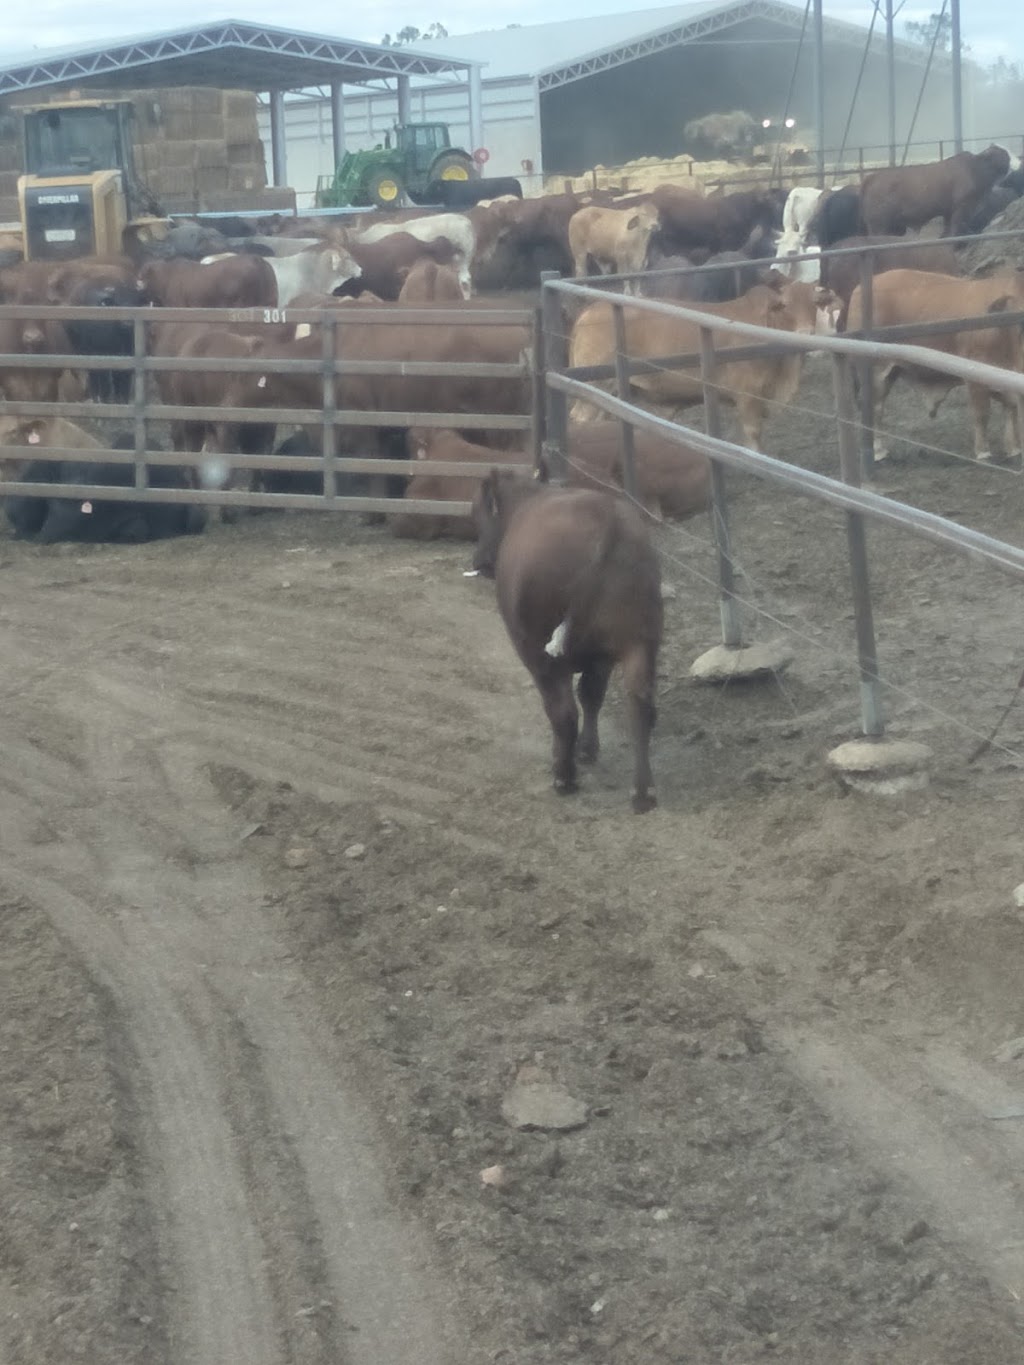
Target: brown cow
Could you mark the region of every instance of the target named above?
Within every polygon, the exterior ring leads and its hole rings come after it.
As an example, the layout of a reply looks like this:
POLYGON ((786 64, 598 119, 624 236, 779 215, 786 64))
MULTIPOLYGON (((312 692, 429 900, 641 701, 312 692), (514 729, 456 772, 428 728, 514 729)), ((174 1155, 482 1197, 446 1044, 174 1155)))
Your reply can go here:
MULTIPOLYGON (((711 484, 711 465, 704 453, 642 430, 634 429, 634 465, 637 498, 651 514, 671 520, 683 520, 706 509, 709 505, 711 484)), ((621 428, 618 422, 570 422, 568 433, 569 482, 580 486, 622 489, 625 483, 622 457, 621 428)))
MULTIPOLYGON (((362 269, 361 276, 342 287, 341 295, 361 296, 364 292, 371 292, 382 299, 397 300, 409 271, 421 260, 433 261, 440 265, 449 266, 458 259, 459 254, 450 240, 443 236, 424 241, 410 233, 396 232, 373 242, 349 243, 349 253, 362 269)), ((459 298, 464 297, 460 289, 459 298)))
POLYGON ((944 236, 963 234, 979 204, 989 190, 1019 164, 1004 147, 993 144, 981 153, 961 152, 939 161, 919 165, 884 168, 867 175, 861 191, 861 212, 864 229, 868 234, 904 234, 908 229, 919 228, 932 219, 942 217, 944 236))
POLYGON ((774 196, 766 191, 742 191, 731 194, 703 196, 694 190, 670 184, 656 186, 650 194, 620 201, 622 207, 648 199, 658 210, 660 223, 655 237, 660 250, 667 254, 691 255, 694 248, 715 252, 741 249, 758 227, 769 233, 781 227, 781 208, 774 196))
POLYGON ((422 259, 415 262, 408 271, 398 297, 398 302, 410 305, 446 301, 461 305, 465 297, 463 286, 458 273, 451 265, 442 265, 432 259, 422 259))
POLYGON ((473 566, 496 581, 498 607, 514 646, 540 692, 552 730, 554 787, 561 794, 576 792, 578 717, 572 679, 577 673, 584 721, 577 755, 581 762, 594 762, 599 752, 598 719, 613 666, 622 664, 634 754, 633 810, 640 814, 656 806, 649 756, 650 736, 655 720, 656 663, 663 623, 660 568, 641 513, 622 498, 586 489, 549 488, 506 472, 492 471, 481 485, 472 511, 480 534, 473 566))
POLYGON ((564 193, 514 201, 499 201, 485 208, 478 206, 466 211, 476 230, 476 252, 473 264, 473 279, 478 289, 527 288, 539 284, 540 271, 550 269, 572 274, 573 258, 568 237, 568 223, 585 201, 575 194, 564 193))
MULTIPOLYGON (((873 281, 873 321, 878 328, 969 317, 1008 310, 1024 310, 1024 271, 978 279, 954 279, 923 271, 891 270, 873 281)), ((915 338, 913 344, 944 353, 969 358, 1017 372, 1024 368, 1024 354, 1020 326, 945 333, 915 338)), ((973 422, 975 459, 984 461, 992 459, 987 429, 991 396, 1006 407, 1006 446, 1011 456, 1021 452, 1021 435, 1015 398, 975 383, 966 384, 973 422)), ((880 428, 884 422, 884 404, 897 379, 901 376, 938 392, 931 406, 932 417, 948 392, 962 381, 947 375, 901 363, 881 365, 875 372, 875 420, 880 428)), ((862 320, 860 287, 851 296, 847 325, 848 331, 856 331, 862 320)), ((889 451, 875 436, 875 459, 884 459, 889 451)))
MULTIPOLYGON (((0 354, 32 356, 57 355, 68 355, 72 348, 64 327, 58 322, 29 318, 2 318, 0 322, 0 354)), ((65 372, 54 367, 36 368, 21 368, 15 365, 0 367, 0 397, 9 401, 56 402, 62 397, 61 378, 65 372)))
MULTIPOLYGON (((873 277, 894 269, 908 269, 962 277, 964 271, 954 248, 940 240, 922 239, 913 244, 897 245, 912 240, 895 236, 854 236, 834 243, 835 250, 850 248, 872 248, 873 277)), ((845 312, 851 296, 861 279, 861 260, 859 256, 822 257, 820 263, 820 282, 842 300, 845 312)), ((845 325, 845 318, 841 316, 840 329, 845 325)))
MULTIPOLYGON (((531 346, 531 327, 527 324, 473 324, 474 301, 460 303, 467 316, 464 324, 412 325, 387 320, 387 313, 401 306, 381 301, 363 310, 357 300, 336 336, 338 360, 390 362, 391 369, 386 374, 362 375, 340 372, 335 382, 338 407, 370 412, 449 412, 466 414, 463 431, 480 430, 471 418, 478 413, 517 414, 529 411, 529 381, 527 375, 505 378, 462 376, 413 375, 401 372, 402 362, 416 361, 442 365, 449 363, 518 363, 531 346)), ((224 406, 309 408, 319 410, 323 402, 321 374, 282 374, 276 370, 276 361, 293 358, 322 359, 322 341, 316 328, 291 342, 269 341, 262 352, 267 362, 266 374, 233 377, 224 388, 221 401, 224 406)), ((357 440, 361 429, 345 428, 350 440, 357 440)), ((383 453, 387 453, 387 437, 377 437, 383 453)), ((452 303, 423 306, 424 310, 439 306, 451 311, 452 303)))
MULTIPOLYGON (((262 334, 246 334, 216 326, 183 323, 154 328, 153 351, 155 355, 179 357, 183 359, 247 360, 261 355, 271 338, 262 334)), ((259 455, 272 453, 276 427, 270 423, 216 424, 207 418, 171 420, 172 443, 175 450, 200 452, 211 448, 214 429, 219 432, 221 443, 215 447, 217 453, 235 451, 242 454, 259 455)), ((168 405, 194 407, 231 406, 225 400, 228 387, 242 376, 220 367, 189 371, 159 371, 156 377, 161 400, 168 405)), ((202 477, 210 486, 235 487, 248 486, 251 481, 242 471, 219 470, 219 461, 211 460, 202 477)))
MULTIPOLYGON (((707 508, 710 495, 710 462, 701 452, 640 430, 634 430, 634 465, 638 500, 652 515, 680 521, 707 508)), ((498 463, 494 449, 470 442, 449 430, 433 428, 411 428, 408 434, 409 459, 421 461, 403 496, 426 500, 471 502, 486 471, 498 463), (430 463, 440 461, 458 462, 477 466, 472 474, 447 476, 431 473, 430 463)), ((620 427, 610 422, 570 423, 568 435, 568 485, 618 493, 624 489, 620 427)), ((453 538, 474 539, 476 533, 469 516, 401 513, 392 518, 391 529, 395 536, 417 539, 453 538)), ((531 452, 509 452, 503 461, 526 471, 532 462, 531 452)), ((546 481, 549 472, 546 467, 540 472, 546 481)))
MULTIPOLYGON (((735 404, 747 444, 759 450, 764 419, 771 407, 792 401, 798 387, 804 359, 803 352, 781 350, 777 355, 733 362, 721 360, 716 373, 723 399, 735 404)), ((829 292, 807 283, 796 282, 783 285, 778 291, 759 285, 737 300, 718 304, 700 304, 701 313, 783 331, 816 334, 834 332, 839 303, 829 292)), ((641 311, 625 305, 626 350, 632 358, 697 353, 699 349, 699 326, 683 319, 641 311)), ((611 304, 601 302, 591 305, 578 317, 570 338, 570 367, 612 364, 617 350, 611 304)), ((631 384, 659 405, 687 406, 704 402, 700 377, 691 369, 663 369, 655 373, 632 375, 631 384)), ((715 348, 720 353, 753 343, 749 337, 712 329, 715 348)), ((580 401, 572 409, 574 420, 594 420, 598 411, 580 401)))
POLYGON ((277 305, 277 288, 274 273, 264 257, 252 255, 228 255, 204 264, 182 258, 148 261, 140 268, 139 277, 144 289, 154 304, 167 307, 226 308, 273 307, 277 305))
MULTIPOLYGON (((525 452, 508 452, 501 460, 493 448, 469 442, 452 430, 433 428, 410 428, 407 435, 408 451, 411 460, 418 462, 404 493, 406 499, 472 503, 481 480, 492 467, 508 465, 528 471, 531 457, 525 452), (475 465, 476 472, 466 475, 444 475, 432 473, 430 466, 441 460, 475 465)), ((391 517, 391 532, 397 537, 426 540, 448 537, 463 540, 476 539, 476 529, 470 515, 430 515, 402 512, 391 517)))

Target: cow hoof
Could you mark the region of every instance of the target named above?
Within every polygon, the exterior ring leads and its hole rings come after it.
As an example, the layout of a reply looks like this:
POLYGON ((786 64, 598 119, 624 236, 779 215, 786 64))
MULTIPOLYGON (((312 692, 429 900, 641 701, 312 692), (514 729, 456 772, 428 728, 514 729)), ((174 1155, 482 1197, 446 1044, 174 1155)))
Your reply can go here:
POLYGON ((631 799, 631 803, 634 814, 644 814, 656 808, 658 803, 656 795, 652 792, 642 793, 633 792, 631 799))
POLYGON ((981 451, 976 453, 976 459, 978 462, 989 463, 993 461, 993 456, 991 451, 981 451))
POLYGON ((574 795, 578 792, 578 784, 575 778, 567 779, 556 778, 554 781, 554 790, 561 796, 574 795))

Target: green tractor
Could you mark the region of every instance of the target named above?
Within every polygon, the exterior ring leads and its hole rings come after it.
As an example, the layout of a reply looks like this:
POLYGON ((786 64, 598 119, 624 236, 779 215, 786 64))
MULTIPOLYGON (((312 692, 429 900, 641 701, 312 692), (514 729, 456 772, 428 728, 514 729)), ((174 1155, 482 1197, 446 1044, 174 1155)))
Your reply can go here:
POLYGON ((451 146, 448 125, 440 123, 396 125, 394 148, 388 134, 384 144, 372 150, 346 153, 335 174, 319 177, 316 194, 316 207, 375 207, 385 209, 399 206, 404 192, 414 201, 427 201, 438 192, 435 186, 442 181, 464 181, 478 177, 477 166, 466 151, 451 146))

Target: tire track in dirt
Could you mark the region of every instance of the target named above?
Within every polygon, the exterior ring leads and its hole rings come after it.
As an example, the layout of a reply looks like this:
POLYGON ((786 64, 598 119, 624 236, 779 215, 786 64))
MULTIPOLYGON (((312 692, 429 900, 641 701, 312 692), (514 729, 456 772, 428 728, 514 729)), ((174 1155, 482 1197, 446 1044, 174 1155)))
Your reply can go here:
POLYGON ((815 980, 820 968, 788 938, 708 929, 700 936, 746 975, 748 993, 756 994, 765 968, 771 973, 771 992, 761 992, 760 1008, 773 1037, 788 1055, 793 1071, 807 1084, 839 1124, 854 1131, 882 1168, 925 1203, 938 1228, 969 1247, 973 1259, 1018 1302, 1024 1301, 1024 1200, 1019 1191, 1018 1173, 1024 1158, 1024 1133, 1008 1122, 993 1126, 992 1115, 1019 1106, 1019 1096, 949 1042, 939 1044, 924 1034, 904 1033, 898 1047, 874 1031, 868 1021, 848 1024, 826 1019, 799 983, 815 980))
POLYGON ((451 1360, 434 1312, 444 1295, 423 1288, 427 1256, 389 1211, 365 1117, 338 1092, 336 1069, 322 1060, 279 997, 296 983, 274 967, 275 949, 258 930, 260 885, 239 866, 237 839, 215 797, 192 773, 198 758, 178 759, 171 778, 158 746, 126 739, 125 712, 98 688, 82 687, 74 710, 87 719, 85 771, 71 770, 21 744, 11 756, 12 783, 75 831, 66 878, 53 873, 53 849, 5 860, 5 877, 14 890, 46 908, 118 1001, 145 1070, 148 1143, 165 1234, 164 1250, 175 1282, 171 1320, 175 1361, 437 1361, 451 1360), (92 795, 97 809, 83 816, 82 801, 92 795), (89 876, 82 867, 97 858, 100 866, 89 876))

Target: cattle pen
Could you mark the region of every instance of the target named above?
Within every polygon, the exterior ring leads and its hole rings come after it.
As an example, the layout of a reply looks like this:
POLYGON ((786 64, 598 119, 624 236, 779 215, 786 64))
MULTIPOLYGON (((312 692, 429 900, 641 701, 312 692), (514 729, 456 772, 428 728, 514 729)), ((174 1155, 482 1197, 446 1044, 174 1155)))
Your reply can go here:
POLYGON ((869 376, 874 365, 889 361, 928 370, 1009 395, 1019 412, 1024 408, 1024 374, 904 343, 956 331, 1024 326, 1024 312, 1016 311, 877 330, 870 330, 871 252, 861 252, 866 328, 872 337, 803 335, 709 315, 694 307, 620 294, 546 276, 543 301, 546 413, 545 460, 556 481, 566 481, 572 461, 567 449, 568 399, 581 401, 620 421, 624 483, 627 496, 636 495, 632 431, 637 428, 701 451, 712 461, 712 514, 723 644, 727 651, 740 651, 744 645, 731 540, 725 469, 741 470, 842 510, 845 515, 860 689, 862 734, 871 741, 886 736, 871 593, 865 521, 874 519, 1024 578, 1024 549, 862 486, 873 474, 871 383, 861 384, 862 411, 857 410, 855 375, 869 376), (722 396, 730 391, 719 375, 720 363, 779 355, 824 353, 831 365, 839 455, 838 478, 820 474, 722 439, 722 396), (705 417, 704 432, 644 409, 630 400, 630 378, 645 373, 699 367, 705 417), (615 363, 570 368, 562 323, 563 299, 609 304, 614 311, 615 363), (687 322, 698 330, 700 350, 673 355, 628 355, 624 308, 687 322), (749 345, 716 348, 713 334, 749 339, 749 345), (596 387, 599 382, 614 384, 615 394, 596 387))
MULTIPOLYGON (((337 357, 337 338, 345 320, 342 310, 274 308, 227 309, 47 307, 47 321, 129 322, 133 332, 133 354, 122 356, 23 354, 0 356, 0 367, 28 371, 114 371, 133 375, 130 403, 2 400, 0 415, 16 419, 53 418, 118 422, 132 427, 132 449, 97 448, 86 450, 36 443, 3 451, 3 463, 28 456, 34 461, 132 465, 135 472, 131 498, 139 502, 174 502, 230 508, 282 508, 381 513, 395 510, 395 499, 338 493, 339 475, 398 476, 410 474, 409 460, 337 454, 339 435, 344 428, 465 427, 467 412, 355 410, 340 407, 334 386, 343 375, 521 382, 525 399, 521 413, 472 411, 472 428, 527 442, 539 454, 541 435, 534 392, 538 372, 529 345, 515 362, 354 361, 337 357), (223 376, 257 375, 257 385, 267 374, 321 376, 323 401, 316 407, 208 407, 155 402, 151 382, 156 375, 222 372, 223 376), (183 323, 242 328, 254 333, 284 325, 307 330, 320 327, 323 344, 320 358, 275 358, 272 363, 258 357, 178 357, 154 355, 148 342, 150 326, 183 323), (285 456, 163 449, 153 441, 152 423, 177 421, 217 424, 273 424, 318 430, 323 455, 285 456), (150 487, 146 467, 175 466, 195 469, 197 484, 214 462, 223 473, 217 485, 230 482, 235 472, 296 474, 323 473, 323 493, 267 492, 223 486, 165 489, 150 487)), ((359 325, 522 327, 537 343, 539 319, 535 310, 519 308, 429 308, 359 308, 359 325)), ((124 498, 125 489, 96 484, 59 484, 64 496, 96 500, 124 498)), ((401 509, 414 515, 465 513, 465 504, 403 499, 401 509)), ((53 496, 55 485, 4 479, 0 472, 0 495, 53 496)), ((40 316, 37 304, 0 305, 0 319, 33 320, 40 316)), ((438 461, 431 463, 431 474, 454 476, 476 473, 475 466, 438 461)))

